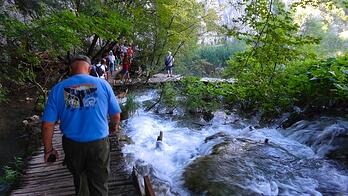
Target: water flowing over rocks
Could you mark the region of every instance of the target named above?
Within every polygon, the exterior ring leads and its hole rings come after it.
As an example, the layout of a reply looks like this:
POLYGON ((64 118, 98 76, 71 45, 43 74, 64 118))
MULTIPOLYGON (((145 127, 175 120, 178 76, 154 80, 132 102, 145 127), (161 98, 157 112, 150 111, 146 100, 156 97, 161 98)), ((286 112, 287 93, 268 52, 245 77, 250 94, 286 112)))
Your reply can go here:
POLYGON ((276 143, 267 144, 261 141, 257 141, 241 138, 231 138, 220 132, 212 136, 206 138, 206 142, 222 137, 224 141, 214 146, 214 150, 212 154, 207 156, 198 158, 186 168, 184 173, 185 185, 196 194, 219 195, 300 195, 307 194, 311 195, 332 194, 342 194, 347 192, 347 184, 348 180, 347 173, 338 171, 331 162, 315 158, 308 149, 307 154, 296 154, 292 151, 297 148, 290 149, 276 143), (331 177, 327 175, 329 172, 331 177))
POLYGON ((214 112, 214 116, 207 122, 200 116, 192 118, 189 114, 181 113, 167 114, 163 112, 144 111, 144 103, 154 100, 159 96, 156 92, 150 90, 135 98, 142 107, 131 117, 127 121, 125 128, 125 134, 133 140, 133 144, 126 145, 123 151, 126 156, 126 160, 130 169, 134 166, 139 169, 141 174, 150 175, 157 195, 274 195, 343 195, 348 194, 348 171, 346 167, 335 160, 327 159, 333 155, 340 157, 346 148, 345 143, 347 122, 343 119, 337 119, 324 118, 317 121, 301 121, 287 129, 265 128, 259 127, 254 119, 248 120, 231 113, 226 114, 224 111, 214 112), (163 131, 163 149, 156 149, 156 141, 159 131, 163 131), (199 125, 192 123, 199 121, 199 125))
POLYGON ((282 131, 284 135, 299 142, 311 147, 315 151, 318 156, 323 157, 330 158, 342 161, 348 166, 348 122, 343 120, 342 118, 335 118, 323 117, 318 120, 314 121, 300 121, 296 123, 287 129, 282 131))

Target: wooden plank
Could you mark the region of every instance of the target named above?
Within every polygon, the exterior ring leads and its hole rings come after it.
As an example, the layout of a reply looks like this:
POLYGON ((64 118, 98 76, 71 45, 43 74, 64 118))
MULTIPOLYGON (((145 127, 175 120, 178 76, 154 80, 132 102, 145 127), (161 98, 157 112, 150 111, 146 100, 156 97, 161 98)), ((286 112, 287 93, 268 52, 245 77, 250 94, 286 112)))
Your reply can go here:
POLYGON ((144 176, 144 180, 145 192, 145 196, 155 196, 155 193, 153 189, 152 185, 150 181, 150 178, 148 176, 144 176))

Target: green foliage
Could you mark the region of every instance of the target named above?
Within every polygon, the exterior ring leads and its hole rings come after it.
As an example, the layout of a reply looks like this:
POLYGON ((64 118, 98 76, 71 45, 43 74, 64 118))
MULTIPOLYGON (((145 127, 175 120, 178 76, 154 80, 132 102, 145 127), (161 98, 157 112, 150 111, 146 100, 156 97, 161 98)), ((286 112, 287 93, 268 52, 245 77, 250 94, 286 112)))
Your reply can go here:
POLYGON ((199 3, 195 0, 166 1, 162 0, 114 1, 93 0, 77 1, 64 0, 60 1, 47 0, 37 1, 21 1, 8 2, 9 7, 0 8, 0 34, 2 47, 0 47, 2 66, 0 76, 0 81, 4 86, 9 88, 14 83, 20 85, 36 85, 42 92, 62 78, 60 74, 65 74, 64 66, 68 61, 68 54, 77 53, 83 53, 95 59, 103 55, 106 50, 112 49, 116 42, 122 44, 127 41, 138 45, 142 50, 139 62, 149 67, 152 74, 162 68, 164 54, 169 50, 176 54, 182 50, 187 50, 197 43, 200 28, 203 21, 211 28, 215 26, 211 22, 216 19, 216 13, 212 10, 205 10, 203 3, 199 3))
POLYGON ((7 97, 6 96, 8 92, 7 90, 3 88, 1 84, 0 85, 0 103, 2 103, 8 101, 7 97))
POLYGON ((6 166, 3 167, 4 175, 0 177, 0 182, 5 183, 11 185, 15 183, 20 175, 24 164, 22 158, 18 157, 14 157, 14 167, 6 166))
POLYGON ((68 54, 75 53, 88 53, 91 57, 95 56, 102 55, 103 45, 109 46, 122 33, 126 34, 130 29, 132 24, 116 10, 112 9, 102 1, 64 1, 57 3, 47 0, 31 6, 25 2, 19 1, 14 4, 25 13, 29 13, 31 17, 18 13, 16 9, 13 10, 9 8, 0 10, 0 35, 4 46, 0 47, 2 65, 0 69, 0 81, 4 88, 8 90, 16 89, 14 85, 36 86, 43 95, 51 85, 62 79, 62 75, 66 74, 67 70, 64 65, 68 62, 68 54), (100 46, 95 46, 91 42, 93 36, 98 37, 100 46), (70 9, 75 6, 77 9, 70 9), (13 12, 16 12, 15 18, 13 12))
POLYGON ((310 46, 306 46, 304 50, 310 50, 318 56, 322 58, 326 58, 343 54, 348 52, 348 39, 346 30, 348 25, 348 17, 344 9, 345 8, 340 8, 337 4, 326 2, 318 2, 318 5, 312 6, 306 6, 295 9, 294 16, 295 22, 301 26, 301 32, 303 35, 307 35, 318 38, 320 39, 320 43, 310 46), (313 12, 321 13, 319 15, 311 14, 313 12))
POLYGON ((205 84, 197 78, 193 77, 185 77, 183 81, 182 82, 184 88, 182 91, 182 95, 184 96, 183 105, 189 110, 196 112, 203 112, 214 111, 220 106, 219 101, 220 103, 219 97, 216 93, 217 88, 218 87, 213 84, 205 84))
POLYGON ((36 112, 41 113, 44 111, 45 104, 47 100, 45 99, 48 98, 42 95, 41 95, 37 98, 36 111, 36 112))
POLYGON ((330 58, 324 61, 311 59, 304 61, 295 61, 284 67, 274 75, 272 83, 265 82, 255 83, 254 80, 260 76, 252 74, 242 74, 237 78, 245 82, 238 82, 230 88, 231 93, 226 97, 230 100, 239 105, 241 109, 248 110, 260 109, 269 114, 276 115, 282 112, 291 110, 295 105, 303 107, 308 106, 320 110, 335 107, 344 107, 348 100, 347 88, 348 82, 348 55, 337 58, 330 58))
POLYGON ((216 13, 212 10, 204 10, 204 3, 200 3, 195 0, 181 0, 177 1, 157 0, 152 0, 150 1, 140 1, 134 4, 132 12, 133 24, 134 22, 133 31, 136 32, 131 38, 144 50, 141 53, 141 61, 146 64, 151 74, 158 72, 164 67, 164 57, 167 53, 167 51, 172 51, 174 56, 184 51, 189 51, 197 44, 202 22, 209 24, 212 24, 216 18, 216 13))
POLYGON ((162 97, 162 101, 167 107, 171 108, 175 108, 177 105, 177 101, 176 99, 178 95, 178 89, 176 89, 174 85, 170 83, 165 83, 162 89, 163 92, 162 97))
POLYGON ((337 58, 330 58, 326 60, 321 60, 309 59, 305 61, 295 61, 283 67, 277 71, 272 80, 272 83, 266 82, 255 83, 255 79, 260 76, 253 74, 240 74, 239 79, 243 79, 243 83, 238 81, 234 84, 224 83, 203 83, 198 78, 190 77, 186 77, 182 82, 183 87, 182 94, 184 98, 183 105, 191 111, 213 111, 225 105, 230 106, 236 106, 244 112, 256 110, 262 112, 269 118, 279 115, 280 113, 292 110, 294 106, 307 107, 320 111, 336 107, 346 107, 348 102, 348 55, 337 58))
POLYGON ((136 103, 135 96, 133 94, 129 94, 127 97, 127 99, 124 105, 121 106, 122 111, 127 112, 129 114, 134 114, 139 107, 139 103, 137 101, 136 103))
POLYGON ((245 14, 236 19, 244 25, 248 26, 251 30, 246 31, 242 29, 234 28, 230 29, 230 34, 235 36, 245 41, 248 45, 247 50, 236 55, 228 63, 229 65, 225 72, 225 77, 235 77, 237 81, 232 88, 233 96, 229 98, 239 104, 242 109, 247 110, 259 108, 266 112, 273 114, 279 113, 281 109, 291 107, 291 97, 288 97, 285 91, 280 89, 283 87, 281 81, 284 76, 283 69, 288 66, 291 62, 311 57, 312 55, 303 50, 303 46, 310 44, 316 43, 317 39, 299 34, 299 26, 293 22, 291 10, 287 10, 282 2, 277 0, 268 2, 267 0, 256 1, 244 0, 239 4, 245 7, 245 14))
POLYGON ((337 58, 331 58, 322 61, 318 60, 310 60, 303 62, 295 62, 283 71, 285 75, 283 83, 288 92, 289 96, 295 97, 295 104, 309 104, 316 107, 330 107, 334 105, 345 103, 348 99, 348 90, 347 86, 348 82, 348 55, 337 58))

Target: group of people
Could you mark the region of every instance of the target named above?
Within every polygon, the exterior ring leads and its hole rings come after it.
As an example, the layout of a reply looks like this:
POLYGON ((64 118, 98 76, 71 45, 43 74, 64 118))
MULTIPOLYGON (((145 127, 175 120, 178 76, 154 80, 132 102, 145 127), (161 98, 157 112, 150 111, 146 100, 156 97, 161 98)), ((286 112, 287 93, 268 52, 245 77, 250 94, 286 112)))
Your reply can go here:
POLYGON ((119 45, 121 44, 116 44, 116 45, 108 54, 104 55, 101 59, 97 61, 97 63, 91 66, 91 70, 90 72, 92 76, 99 77, 108 80, 108 79, 113 77, 113 73, 117 72, 113 79, 116 80, 118 76, 117 77, 118 73, 122 74, 120 78, 122 83, 132 82, 131 81, 131 79, 129 69, 132 64, 134 58, 137 50, 138 50, 136 46, 132 44, 125 44, 119 45))
MULTIPOLYGON (((132 82, 129 69, 133 62, 135 55, 138 50, 137 46, 130 44, 127 47, 126 43, 121 45, 117 44, 109 53, 105 55, 94 64, 91 66, 90 75, 108 80, 110 78, 114 79, 114 85, 119 73, 121 74, 120 80, 123 85, 123 83, 132 82)), ((174 58, 169 50, 164 60, 167 72, 167 77, 172 77, 173 75, 174 58)))

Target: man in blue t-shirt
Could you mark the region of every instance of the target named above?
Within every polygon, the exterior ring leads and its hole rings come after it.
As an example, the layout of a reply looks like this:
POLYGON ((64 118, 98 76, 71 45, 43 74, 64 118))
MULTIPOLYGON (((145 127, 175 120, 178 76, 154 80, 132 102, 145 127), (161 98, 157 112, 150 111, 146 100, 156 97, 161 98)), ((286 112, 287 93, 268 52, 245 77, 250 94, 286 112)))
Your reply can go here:
POLYGON ((91 64, 89 57, 78 55, 72 59, 71 66, 72 76, 54 86, 49 95, 42 119, 42 134, 45 154, 44 156, 45 162, 49 162, 58 157, 57 151, 52 146, 53 129, 56 122, 60 120, 60 128, 63 134, 63 147, 65 154, 65 161, 69 170, 73 175, 76 195, 108 195, 107 181, 110 173, 110 149, 108 137, 109 133, 117 132, 119 127, 120 117, 121 110, 112 89, 110 85, 106 80, 88 75, 91 64), (108 125, 108 114, 110 118, 110 122, 108 125))

